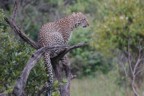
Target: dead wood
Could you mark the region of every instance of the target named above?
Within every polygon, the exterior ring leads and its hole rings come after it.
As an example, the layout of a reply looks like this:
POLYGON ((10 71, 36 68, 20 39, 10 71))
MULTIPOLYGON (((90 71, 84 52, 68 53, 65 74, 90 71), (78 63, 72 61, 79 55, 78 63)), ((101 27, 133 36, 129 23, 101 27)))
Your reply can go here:
MULTIPOLYGON (((22 96, 26 93, 24 93, 24 88, 25 88, 28 77, 32 69, 41 57, 43 54, 45 52, 49 50, 50 51, 52 49, 60 48, 64 48, 65 52, 60 54, 59 56, 53 57, 57 59, 53 59, 52 57, 52 62, 53 62, 55 63, 51 63, 56 66, 57 69, 55 70, 54 71, 58 74, 59 70, 58 72, 59 69, 59 63, 58 63, 61 58, 63 58, 63 56, 73 49, 74 49, 85 46, 85 44, 83 43, 78 44, 73 46, 68 47, 70 46, 61 46, 47 47, 43 47, 37 50, 31 57, 28 61, 22 72, 20 77, 17 80, 15 86, 13 90, 13 94, 17 96, 22 96), (56 65, 57 63, 58 65, 56 65)), ((71 78, 72 78, 71 75, 69 67, 65 66, 66 68, 66 77, 68 81, 66 84, 67 85, 61 86, 63 88, 60 88, 63 94, 66 93, 62 91, 69 90, 71 78)), ((57 75, 57 79, 63 78, 62 77, 60 72, 59 75, 58 75, 57 75)), ((65 91, 68 92, 70 91, 65 91)), ((64 96, 66 95, 61 95, 64 96)))

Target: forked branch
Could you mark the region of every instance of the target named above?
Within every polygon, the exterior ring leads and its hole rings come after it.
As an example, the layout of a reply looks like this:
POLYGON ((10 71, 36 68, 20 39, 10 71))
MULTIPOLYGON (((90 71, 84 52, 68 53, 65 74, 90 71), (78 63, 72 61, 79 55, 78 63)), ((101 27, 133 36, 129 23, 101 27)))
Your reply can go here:
MULTIPOLYGON (((21 76, 17 79, 16 84, 13 90, 13 94, 17 95, 15 96, 20 96, 24 94, 24 88, 25 88, 28 77, 32 69, 41 57, 43 53, 49 50, 53 49, 64 48, 66 50, 65 53, 61 54, 63 55, 60 57, 56 57, 60 59, 62 58, 62 56, 63 56, 73 49, 85 46, 86 45, 81 43, 70 47, 66 46, 61 46, 47 47, 43 47, 37 50, 31 57, 28 61, 25 67, 22 72, 21 76)), ((57 58, 56 60, 58 60, 57 58)))

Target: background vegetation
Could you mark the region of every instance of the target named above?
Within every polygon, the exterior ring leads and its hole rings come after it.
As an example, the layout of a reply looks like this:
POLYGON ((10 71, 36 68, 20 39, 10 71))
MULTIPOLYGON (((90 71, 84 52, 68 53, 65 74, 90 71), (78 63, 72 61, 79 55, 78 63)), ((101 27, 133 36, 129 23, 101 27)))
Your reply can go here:
MULTIPOLYGON (((37 34, 40 28, 44 23, 57 20, 67 15, 72 14, 72 12, 83 12, 88 18, 90 25, 89 27, 85 29, 79 28, 73 31, 73 35, 69 43, 70 45, 75 44, 81 42, 88 42, 89 46, 79 49, 72 51, 69 55, 71 61, 72 69, 73 74, 76 74, 78 79, 73 81, 71 90, 72 96, 134 96, 133 89, 132 91, 131 83, 133 80, 133 71, 135 67, 139 54, 141 54, 141 61, 139 65, 136 70, 137 74, 135 84, 137 91, 140 96, 144 95, 143 92, 144 87, 143 84, 143 58, 143 50, 144 42, 143 44, 144 34, 144 0, 21 0, 21 6, 18 11, 17 20, 18 25, 33 39, 37 42, 37 34)), ((10 92, 14 84, 16 79, 19 75, 22 70, 28 59, 34 51, 31 47, 26 44, 17 37, 6 24, 3 20, 4 16, 9 16, 13 10, 14 0, 0 0, 0 64, 0 92, 10 92)), ((46 80, 46 76, 44 70, 43 61, 41 60, 33 70, 30 75, 28 82, 27 89, 27 93, 31 95, 35 93, 40 88, 46 80)))

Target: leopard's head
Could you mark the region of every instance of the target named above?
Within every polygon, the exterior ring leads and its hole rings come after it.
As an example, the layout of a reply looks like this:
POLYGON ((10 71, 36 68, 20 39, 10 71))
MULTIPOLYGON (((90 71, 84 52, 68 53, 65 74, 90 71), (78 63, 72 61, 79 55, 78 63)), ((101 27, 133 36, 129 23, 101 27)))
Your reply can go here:
POLYGON ((89 26, 89 24, 87 18, 83 13, 79 12, 78 13, 74 13, 72 14, 75 19, 74 18, 75 24, 76 28, 78 26, 82 26, 83 28, 89 26))

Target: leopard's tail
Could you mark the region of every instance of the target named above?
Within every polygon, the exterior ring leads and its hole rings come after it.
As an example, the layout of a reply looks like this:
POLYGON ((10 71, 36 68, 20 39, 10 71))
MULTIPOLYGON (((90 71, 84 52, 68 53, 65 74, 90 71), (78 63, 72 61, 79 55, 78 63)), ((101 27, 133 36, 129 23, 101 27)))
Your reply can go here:
POLYGON ((48 84, 47 95, 45 96, 52 96, 52 92, 53 80, 53 70, 50 58, 50 54, 47 52, 45 53, 44 54, 44 58, 46 70, 48 77, 48 84))

